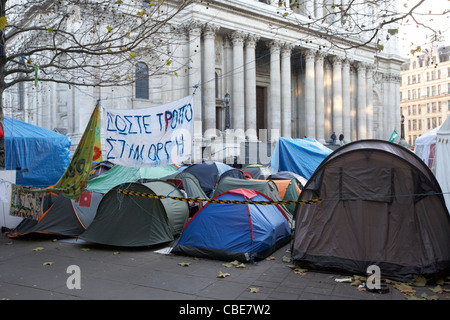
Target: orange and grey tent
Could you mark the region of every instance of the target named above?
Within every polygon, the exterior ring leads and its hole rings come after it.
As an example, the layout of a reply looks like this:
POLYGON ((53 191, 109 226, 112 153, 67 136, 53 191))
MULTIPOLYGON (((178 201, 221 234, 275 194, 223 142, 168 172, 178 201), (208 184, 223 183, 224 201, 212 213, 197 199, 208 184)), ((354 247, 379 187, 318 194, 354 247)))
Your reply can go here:
POLYGON ((99 203, 103 196, 100 192, 84 191, 80 196, 79 200, 75 201, 60 195, 51 194, 46 196, 47 200, 49 196, 55 198, 39 220, 23 219, 21 223, 7 235, 11 238, 18 238, 31 235, 44 234, 66 237, 77 237, 86 230, 95 217, 99 203))
POLYGON ((306 268, 367 275, 367 270, 372 264, 380 267, 381 277, 402 281, 414 280, 414 276, 422 276, 428 279, 437 278, 450 271, 450 219, 439 184, 431 171, 421 159, 404 147, 386 141, 376 140, 360 140, 342 146, 327 157, 316 170, 301 192, 299 200, 322 199, 321 204, 297 205, 294 216, 295 222, 294 240, 292 246, 292 256, 295 263, 306 268))

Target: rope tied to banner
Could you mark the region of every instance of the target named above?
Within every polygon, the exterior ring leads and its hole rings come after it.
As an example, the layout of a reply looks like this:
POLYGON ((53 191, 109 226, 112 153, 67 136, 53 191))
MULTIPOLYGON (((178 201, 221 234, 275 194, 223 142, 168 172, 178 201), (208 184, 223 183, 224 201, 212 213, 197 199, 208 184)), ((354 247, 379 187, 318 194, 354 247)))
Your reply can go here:
POLYGON ((174 200, 190 202, 201 203, 206 202, 222 204, 251 204, 268 205, 299 204, 304 205, 309 204, 318 204, 322 203, 322 199, 304 200, 280 200, 276 201, 272 200, 264 201, 240 200, 225 200, 211 199, 193 198, 189 198, 170 196, 158 195, 120 189, 119 189, 118 188, 117 192, 123 194, 131 196, 135 196, 151 198, 160 199, 158 200, 169 198, 174 200))

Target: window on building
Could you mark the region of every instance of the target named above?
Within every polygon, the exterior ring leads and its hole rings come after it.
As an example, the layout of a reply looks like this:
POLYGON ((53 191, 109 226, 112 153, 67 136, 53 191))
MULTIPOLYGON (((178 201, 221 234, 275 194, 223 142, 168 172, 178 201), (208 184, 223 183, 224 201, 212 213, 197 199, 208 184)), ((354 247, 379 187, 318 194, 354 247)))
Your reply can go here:
POLYGON ((427 120, 427 129, 430 130, 431 128, 431 121, 429 117, 427 120))
POLYGON ((427 87, 427 97, 430 97, 430 87, 427 87))
POLYGON ((442 108, 440 100, 438 103, 438 112, 442 112, 442 108))
POLYGON ((450 94, 450 83, 448 83, 448 89, 447 93, 450 94))
POLYGON ((418 130, 422 130, 422 121, 420 118, 418 121, 418 130))
POLYGON ((420 99, 421 97, 421 90, 419 87, 417 90, 417 98, 420 99))
POLYGON ((448 100, 448 111, 450 111, 450 100, 448 100))
POLYGON ((434 86, 432 86, 431 93, 432 96, 435 96, 436 94, 436 87, 434 86))
POLYGON ((136 66, 136 78, 135 97, 138 99, 149 99, 149 73, 147 64, 143 62, 138 62, 136 66))
POLYGON ((432 113, 435 113, 436 111, 436 103, 434 103, 436 102, 432 103, 432 113))
POLYGON ((408 120, 408 130, 411 131, 411 120, 408 120))

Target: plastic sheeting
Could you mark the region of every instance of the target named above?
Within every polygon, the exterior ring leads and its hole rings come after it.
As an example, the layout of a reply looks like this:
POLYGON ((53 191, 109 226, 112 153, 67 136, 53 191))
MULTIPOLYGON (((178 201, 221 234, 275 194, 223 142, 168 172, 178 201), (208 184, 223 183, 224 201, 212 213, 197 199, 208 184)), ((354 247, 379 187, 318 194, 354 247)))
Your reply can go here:
POLYGON ((450 158, 450 115, 441 127, 437 133, 436 146, 436 153, 433 168, 435 172, 436 178, 442 190, 445 201, 447 208, 450 213, 450 172, 448 163, 447 163, 450 158))
POLYGON ((5 140, 6 170, 17 170, 16 175, 16 184, 30 186, 38 188, 44 188, 56 183, 64 173, 70 162, 70 153, 69 149, 71 142, 69 138, 56 132, 26 123, 6 116, 4 120, 5 140))
POLYGON ((275 173, 279 171, 288 171, 293 172, 308 179, 309 179, 319 165, 328 155, 332 153, 332 150, 328 148, 316 140, 307 138, 301 139, 289 139, 280 137, 277 143, 272 156, 270 166, 273 172, 275 173))

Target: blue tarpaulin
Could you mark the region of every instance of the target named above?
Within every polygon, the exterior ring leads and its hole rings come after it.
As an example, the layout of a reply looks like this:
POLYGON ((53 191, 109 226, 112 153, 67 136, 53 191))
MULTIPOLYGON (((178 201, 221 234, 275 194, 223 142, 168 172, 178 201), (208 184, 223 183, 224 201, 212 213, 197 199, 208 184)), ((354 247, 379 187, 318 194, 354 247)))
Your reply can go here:
POLYGON ((280 137, 277 143, 272 156, 270 165, 272 172, 287 171, 293 172, 307 179, 309 179, 319 165, 328 155, 332 153, 332 150, 328 148, 316 140, 307 138, 301 139, 289 139, 280 137))
POLYGON ((16 184, 40 188, 44 188, 54 184, 60 179, 70 162, 70 153, 69 149, 71 142, 68 137, 53 131, 29 124, 6 116, 4 119, 5 143, 6 165, 6 170, 17 170, 16 175, 16 184))

